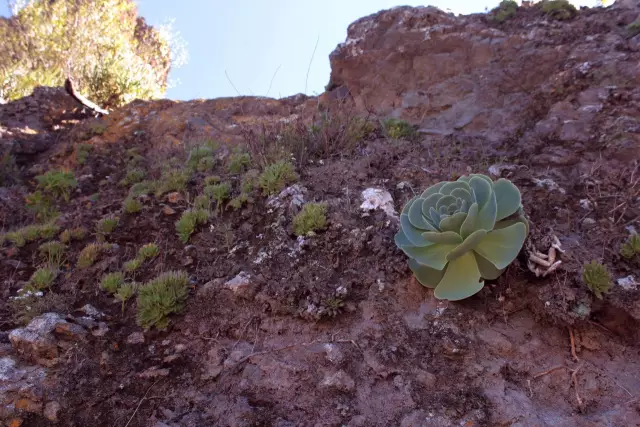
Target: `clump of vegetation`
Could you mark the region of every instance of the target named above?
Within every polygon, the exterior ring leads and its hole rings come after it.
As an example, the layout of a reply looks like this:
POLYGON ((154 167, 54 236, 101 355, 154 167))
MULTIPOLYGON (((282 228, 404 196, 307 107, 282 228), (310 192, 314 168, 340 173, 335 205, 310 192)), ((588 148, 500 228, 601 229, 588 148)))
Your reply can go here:
POLYGON ((179 220, 175 224, 176 229, 179 239, 186 244, 198 225, 201 225, 207 222, 210 216, 208 211, 201 209, 189 209, 184 212, 179 220))
POLYGON ((96 231, 99 236, 106 236, 112 233, 116 228, 119 223, 119 217, 111 215, 101 219, 96 226, 96 231))
POLYGON ((204 178, 204 185, 207 186, 211 186, 217 184, 221 181, 221 178, 220 177, 216 175, 211 175, 213 176, 208 176, 204 178))
POLYGON ((144 245, 139 249, 138 253, 138 257, 144 260, 148 260, 158 256, 160 251, 158 245, 154 243, 149 243, 144 245))
POLYGON ((191 174, 187 171, 173 169, 163 172, 161 179, 157 183, 157 187, 154 191, 157 198, 169 192, 180 192, 185 190, 187 182, 191 179, 191 174))
POLYGON ((620 251, 621 256, 627 259, 630 259, 640 255, 640 237, 637 233, 633 233, 623 244, 620 251))
POLYGON ((137 168, 132 168, 128 170, 124 178, 120 182, 120 186, 127 186, 139 183, 144 180, 146 176, 146 172, 144 169, 135 167, 137 168))
POLYGON ((135 258, 125 262, 124 267, 125 271, 132 273, 138 270, 142 265, 144 260, 143 260, 139 258, 135 258))
POLYGON ((245 193, 241 193, 240 195, 231 199, 227 205, 228 206, 235 210, 239 209, 250 201, 250 199, 249 195, 245 193))
POLYGON ((490 19, 496 22, 501 23, 511 18, 516 15, 518 7, 517 1, 509 0, 503 0, 496 9, 494 9, 493 13, 490 19))
POLYGON ((142 195, 147 195, 155 191, 157 187, 157 183, 152 181, 142 181, 135 184, 130 187, 129 192, 129 197, 138 197, 142 195))
POLYGON ((38 290, 50 289, 54 282, 58 274, 58 269, 52 266, 47 266, 38 269, 33 273, 29 281, 29 284, 38 290))
POLYGON ((123 274, 120 272, 107 273, 109 274, 104 275, 100 283, 101 288, 107 292, 111 294, 116 293, 119 287, 123 284, 125 279, 123 274))
POLYGON ((185 305, 188 294, 188 289, 189 279, 186 272, 178 271, 169 271, 161 275, 139 288, 137 304, 138 304, 137 323, 144 328, 149 328, 154 326, 159 329, 163 329, 167 327, 169 322, 169 315, 181 312, 185 305))
POLYGON ((18 180, 18 168, 14 157, 7 152, 0 155, 0 187, 8 186, 17 182, 18 180))
POLYGON ((126 283, 122 284, 118 287, 116 292, 114 293, 114 297, 119 301, 120 301, 122 305, 121 310, 123 314, 125 310, 125 305, 128 300, 135 295, 138 287, 138 283, 133 283, 129 282, 131 283, 126 283))
POLYGON ((93 147, 92 145, 83 143, 80 143, 75 146, 75 156, 77 163, 81 165, 85 164, 91 151, 93 147))
POLYGON ((91 243, 83 248, 78 257, 77 263, 77 267, 81 269, 85 269, 90 267, 93 265, 104 248, 103 244, 91 243))
POLYGON ((640 19, 636 19, 635 21, 627 26, 626 29, 630 37, 633 37, 640 33, 640 19))
POLYGON ((502 178, 494 182, 487 176, 479 174, 460 177, 457 181, 441 182, 428 188, 421 194, 410 200, 403 208, 400 219, 401 227, 395 237, 395 243, 409 258, 409 265, 417 280, 424 286, 435 289, 434 296, 439 299, 460 300, 471 296, 483 289, 484 281, 497 279, 508 265, 517 257, 529 232, 529 226, 522 209, 520 191, 511 181, 502 178))
POLYGON ((288 161, 284 160, 268 165, 258 178, 258 184, 262 190, 264 195, 271 195, 279 192, 285 188, 285 186, 299 179, 299 177, 295 171, 294 166, 288 161))
POLYGON ((326 225, 326 213, 327 207, 325 204, 315 203, 307 203, 302 209, 293 219, 293 230, 295 235, 300 236, 306 235, 310 232, 314 232, 318 230, 323 229, 326 225))
POLYGON ((36 176, 35 178, 38 184, 38 188, 50 194, 56 198, 62 197, 67 202, 70 198, 71 190, 77 187, 78 184, 74 176, 73 172, 61 170, 51 170, 44 174, 36 176))
POLYGON ((230 155, 228 162, 227 168, 230 174, 239 174, 245 171, 250 163, 250 156, 248 153, 237 151, 230 155))
POLYGON ((401 139, 412 140, 417 136, 417 132, 414 126, 407 122, 406 121, 392 118, 389 118, 383 122, 383 128, 386 136, 393 139, 401 139))
POLYGON ((583 280, 587 287, 594 293, 597 298, 602 299, 602 294, 608 292, 612 285, 613 284, 608 269, 602 264, 594 260, 590 263, 585 265, 583 271, 583 280))
POLYGON ((204 190, 205 195, 209 197, 215 201, 217 205, 217 209, 220 213, 222 210, 223 202, 230 197, 231 189, 231 185, 227 183, 221 183, 205 187, 204 190))
POLYGON ((76 227, 78 228, 68 229, 62 232, 59 237, 60 242, 65 244, 69 243, 73 240, 83 240, 88 233, 87 229, 83 227, 76 227))
POLYGON ((12 319, 18 323, 26 325, 34 318, 42 314, 49 312, 62 312, 66 311, 66 303, 64 297, 56 293, 52 292, 42 293, 44 292, 33 289, 30 285, 19 291, 17 295, 9 298, 8 304, 12 319))
POLYGON ((538 4, 542 11, 548 16, 553 19, 558 20, 567 20, 573 17, 577 14, 577 10, 574 5, 567 0, 541 0, 538 4))
POLYGON ((23 227, 19 229, 8 232, 4 235, 4 239, 12 243, 17 247, 22 247, 28 243, 41 239, 51 239, 59 232, 59 226, 52 223, 44 223, 46 224, 31 225, 23 227))
POLYGON ((191 149, 188 156, 186 165, 189 169, 194 170, 202 171, 211 170, 215 164, 215 159, 213 156, 215 150, 213 146, 207 145, 200 145, 202 146, 197 146, 191 149))
POLYGON ((194 203, 194 207, 197 209, 201 209, 208 210, 210 209, 211 201, 209 196, 205 194, 206 195, 200 195, 195 198, 194 203))
POLYGON ((58 217, 59 213, 57 209, 53 204, 52 198, 41 191, 36 191, 26 196, 25 200, 27 208, 35 214, 36 219, 46 222, 54 219, 58 217))
POLYGON ((128 197, 123 203, 123 208, 126 213, 130 213, 131 214, 140 212, 143 208, 143 204, 136 198, 128 197))
POLYGON ((178 65, 186 58, 183 44, 173 42, 165 28, 159 32, 137 16, 135 2, 128 0, 102 0, 99 8, 92 2, 78 2, 74 0, 57 0, 53 1, 28 1, 11 2, 22 6, 14 8, 12 17, 0 23, 0 38, 3 42, 3 65, 0 69, 0 98, 12 100, 30 95, 36 86, 62 87, 67 74, 73 76, 75 85, 83 94, 99 105, 119 106, 137 99, 161 98, 166 88, 167 72, 173 59, 178 60, 172 65, 178 65))
POLYGON ((39 247, 40 254, 49 265, 53 265, 58 266, 62 265, 65 249, 66 251, 66 246, 62 243, 58 241, 52 241, 41 244, 39 247))

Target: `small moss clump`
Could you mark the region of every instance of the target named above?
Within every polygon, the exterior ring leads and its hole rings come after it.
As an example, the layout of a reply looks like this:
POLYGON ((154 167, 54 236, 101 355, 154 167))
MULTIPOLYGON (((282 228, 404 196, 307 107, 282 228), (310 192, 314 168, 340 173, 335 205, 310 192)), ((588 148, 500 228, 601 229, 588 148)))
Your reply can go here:
POLYGON ((183 243, 187 243, 198 225, 201 225, 207 222, 210 216, 209 211, 201 209, 191 209, 185 211, 175 225, 178 236, 183 243))
POLYGON ((131 214, 140 212, 143 208, 143 205, 138 199, 134 198, 127 198, 123 203, 123 208, 126 213, 130 213, 131 214))
POLYGON ((142 181, 135 184, 130 187, 129 192, 129 197, 134 197, 132 198, 138 197, 142 195, 148 195, 156 190, 156 183, 151 181, 142 181))
POLYGON ((229 198, 231 191, 231 185, 227 183, 221 183, 205 187, 204 190, 205 194, 216 202, 218 211, 222 211, 222 203, 229 198))
POLYGON ((52 221, 60 215, 56 207, 53 203, 53 198, 49 195, 45 194, 41 191, 36 191, 26 196, 25 200, 27 208, 34 213, 36 218, 40 221, 52 221))
POLYGON ((139 258, 135 258, 126 262, 125 263, 123 267, 124 267, 125 271, 132 273, 138 270, 142 265, 144 260, 139 258))
POLYGON ((315 203, 307 203, 302 209, 293 219, 293 230, 295 235, 300 236, 306 235, 310 232, 322 229, 326 226, 326 213, 327 207, 325 204, 315 203))
POLYGON ((62 262, 66 248, 64 244, 58 241, 52 241, 41 244, 39 247, 39 251, 43 259, 50 265, 60 266, 62 262))
POLYGON ((403 120, 390 118, 384 121, 383 126, 386 136, 393 139, 401 139, 412 140, 417 136, 417 132, 415 128, 409 123, 403 120))
POLYGON ((85 269, 91 267, 95 262, 103 249, 103 245, 95 243, 93 243, 84 247, 80 253, 78 257, 77 263, 77 267, 81 269, 85 269))
POLYGON ((58 198, 62 197, 67 202, 70 198, 71 190, 78 185, 73 173, 74 172, 61 170, 51 170, 44 174, 36 176, 36 180, 40 189, 58 198))
POLYGON ((99 221, 96 226, 96 232, 101 236, 106 236, 112 233, 116 228, 119 222, 119 217, 111 215, 104 218, 99 221))
POLYGON ((215 159, 213 158, 214 148, 210 146, 206 145, 201 145, 203 146, 198 146, 191 149, 187 161, 187 167, 193 170, 198 170, 206 164, 210 164, 212 168, 215 163, 215 159), (201 162, 205 159, 208 159, 203 162, 201 162))
POLYGON ((597 298, 602 299, 602 294, 608 292, 612 285, 611 275, 605 266, 593 260, 590 264, 585 264, 583 272, 583 280, 587 287, 594 293, 597 298))
POLYGON ((209 196, 205 194, 206 195, 201 195, 196 197, 194 201, 194 207, 197 209, 201 209, 208 210, 210 209, 211 201, 209 196))
POLYGON ((77 163, 81 165, 85 164, 88 158, 89 154, 93 147, 92 145, 83 143, 79 143, 75 148, 75 155, 77 163))
POLYGON ((146 173, 144 169, 140 168, 133 168, 128 170, 124 178, 120 181, 120 185, 126 186, 139 183, 145 179, 146 173))
POLYGON ((538 4, 542 11, 546 14, 551 18, 557 20, 567 20, 573 18, 577 13, 576 7, 567 0, 541 0, 538 4))
POLYGON ((620 251, 621 256, 627 259, 631 259, 637 256, 640 256, 640 237, 637 233, 633 233, 623 244, 620 251))
POLYGON ((149 328, 154 326, 159 329, 163 329, 167 327, 169 322, 169 315, 181 312, 185 305, 188 294, 189 279, 186 272, 178 271, 169 271, 161 275, 139 288, 137 301, 138 305, 137 321, 139 325, 145 328, 149 328))
POLYGON ((173 170, 166 171, 158 182, 155 191, 156 197, 159 197, 169 192, 180 192, 185 190, 187 182, 191 179, 191 173, 187 171, 172 169, 173 170))
POLYGON ((120 272, 107 273, 109 274, 104 275, 100 283, 101 288, 107 292, 111 294, 116 293, 119 287, 123 284, 125 279, 123 274, 120 272))
POLYGON ((37 269, 32 275, 29 281, 30 285, 39 290, 50 289, 54 282, 58 274, 58 270, 52 266, 48 266, 37 269))
POLYGON ((4 236, 4 240, 9 241, 17 247, 22 247, 31 242, 41 239, 52 239, 58 232, 60 227, 52 223, 45 223, 47 224, 31 225, 27 226, 8 232, 4 236))
POLYGON ((207 186, 212 186, 219 183, 221 180, 221 178, 220 177, 216 175, 211 175, 213 176, 208 176, 204 178, 204 185, 207 186))
POLYGON ((128 300, 135 295, 138 287, 138 283, 129 282, 131 283, 124 283, 119 286, 114 294, 114 296, 117 300, 121 302, 122 306, 121 305, 121 310, 124 314, 125 309, 125 305, 128 300))
POLYGON ((65 244, 69 243, 73 240, 83 240, 88 233, 87 229, 83 227, 76 227, 78 228, 68 229, 62 232, 59 236, 59 241, 65 244))
POLYGON ((250 163, 250 156, 248 153, 240 152, 236 152, 230 155, 227 167, 229 173, 234 174, 239 174, 245 171, 250 163))
POLYGON ((287 185, 299 179, 299 177, 295 171, 294 166, 288 161, 283 160, 269 165, 267 166, 258 178, 258 184, 262 190, 264 195, 271 195, 280 192, 287 185))
POLYGON ((149 243, 144 245, 138 250, 138 257, 144 260, 148 260, 153 258, 159 255, 160 250, 157 244, 153 243, 149 243))

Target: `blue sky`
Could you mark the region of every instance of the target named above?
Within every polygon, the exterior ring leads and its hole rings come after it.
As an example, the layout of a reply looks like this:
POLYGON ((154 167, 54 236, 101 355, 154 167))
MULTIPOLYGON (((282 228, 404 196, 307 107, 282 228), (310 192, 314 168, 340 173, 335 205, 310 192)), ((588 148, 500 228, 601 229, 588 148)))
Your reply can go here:
MULTIPOLYGON (((330 70, 328 56, 337 44, 345 41, 347 26, 358 18, 399 5, 417 6, 430 4, 445 10, 450 7, 452 12, 465 14, 479 12, 495 7, 500 0, 465 0, 454 3, 443 0, 420 1, 368 0, 169 0, 136 0, 140 14, 152 25, 160 24, 169 19, 174 19, 173 27, 187 43, 189 58, 188 64, 171 71, 170 79, 179 83, 167 91, 166 98, 182 100, 242 95, 282 97, 305 92, 310 95, 321 93, 329 78, 330 70), (318 43, 308 76, 307 71, 317 41, 318 43)), ((4 0, 0 5, 0 14, 6 16, 8 11, 4 0)), ((581 0, 573 3, 589 4, 581 0)))

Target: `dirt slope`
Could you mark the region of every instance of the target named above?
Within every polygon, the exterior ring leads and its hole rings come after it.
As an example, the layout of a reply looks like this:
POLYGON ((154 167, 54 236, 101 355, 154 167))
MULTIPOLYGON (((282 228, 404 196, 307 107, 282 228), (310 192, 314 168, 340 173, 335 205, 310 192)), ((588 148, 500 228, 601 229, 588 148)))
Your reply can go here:
POLYGON ((607 9, 581 10, 567 20, 556 21, 536 7, 525 7, 501 24, 484 15, 454 17, 432 8, 397 8, 360 19, 350 26, 347 40, 331 55, 332 73, 328 91, 317 99, 300 95, 282 100, 248 97, 185 102, 137 101, 96 120, 78 108, 61 88, 38 88, 32 96, 0 106, 0 148, 17 160, 15 167, 3 156, 0 219, 7 232, 37 221, 24 199, 37 189, 35 177, 55 168, 71 169, 78 183, 67 200, 56 198, 58 233, 85 226, 89 233, 67 243, 64 260, 53 284, 21 306, 15 298, 42 262, 38 247, 46 238, 20 245, 6 240, 0 250, 0 421, 12 426, 450 426, 640 426, 640 292, 632 279, 616 284, 599 300, 582 282, 582 265, 595 259, 607 266, 613 279, 640 277, 640 257, 625 259, 619 251, 633 227, 640 230, 640 35, 632 35, 626 27, 639 17, 639 9, 621 3, 607 9), (438 301, 412 278, 405 255, 393 244, 398 220, 393 212, 362 210, 362 191, 373 187, 390 193, 396 214, 416 192, 442 180, 451 180, 471 172, 507 177, 520 188, 532 231, 527 246, 507 271, 472 298, 459 302, 438 301), (187 303, 164 330, 142 328, 136 323, 137 298, 122 304, 99 286, 104 274, 120 271, 144 244, 157 243, 160 253, 126 276, 142 284, 171 269, 185 271, 189 278, 187 303), (176 234, 175 222, 204 192, 213 175, 231 187, 231 197, 248 196, 239 209, 210 203, 211 217, 183 243, 176 234), (167 171, 185 172, 204 145, 212 160, 197 163, 177 190, 136 195, 142 207, 136 214, 123 211, 133 182, 121 183, 133 169, 143 170, 150 185, 168 181, 167 171), (268 198, 253 179, 274 161, 290 157, 298 176, 268 198), (292 220, 304 204, 316 201, 327 205, 327 226, 312 235, 295 237, 292 220), (530 250, 548 251, 555 237, 561 242, 560 268, 539 278, 526 266, 530 250), (391 116, 413 123, 416 133, 392 138, 382 120, 391 116), (81 250, 93 242, 107 245, 88 269, 77 266, 81 250), (118 226, 105 236, 95 232, 98 221, 111 215, 119 216, 118 226), (250 155, 250 162, 234 170, 239 148, 250 155))

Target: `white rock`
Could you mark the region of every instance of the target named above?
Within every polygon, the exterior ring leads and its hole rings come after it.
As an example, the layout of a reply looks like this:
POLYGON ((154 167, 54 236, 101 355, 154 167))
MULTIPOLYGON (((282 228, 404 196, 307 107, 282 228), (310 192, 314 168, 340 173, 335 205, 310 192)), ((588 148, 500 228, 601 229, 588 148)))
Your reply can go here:
POLYGON ((640 284, 636 282, 635 278, 633 275, 629 275, 629 276, 617 279, 617 284, 624 288, 626 290, 637 290, 640 284))
POLYGON ((565 190, 559 186, 556 182, 548 178, 542 179, 542 180, 534 178, 532 178, 532 180, 538 187, 542 187, 547 189, 550 191, 558 190, 561 194, 566 194, 566 190, 565 190))
POLYGON ((591 210, 593 207, 593 205, 591 201, 587 199, 582 199, 579 201, 581 208, 582 208, 586 210, 591 210))
POLYGON ((242 298, 249 299, 253 298, 255 296, 256 288, 256 284, 250 279, 253 277, 249 274, 241 271, 238 275, 224 284, 224 288, 231 290, 235 296, 242 298))
POLYGON ((144 335, 142 332, 133 332, 128 336, 126 340, 127 344, 139 344, 144 343, 145 340, 144 335))
POLYGON ((491 175, 498 177, 500 177, 503 170, 513 170, 517 168, 517 166, 515 165, 496 165, 489 166, 488 170, 491 175))
POLYGON ((383 189, 371 188, 367 188, 362 193, 363 202, 360 207, 363 211, 369 211, 379 209, 383 210, 387 215, 393 218, 397 218, 398 217, 394 207, 394 203, 392 197, 389 192, 383 189))

